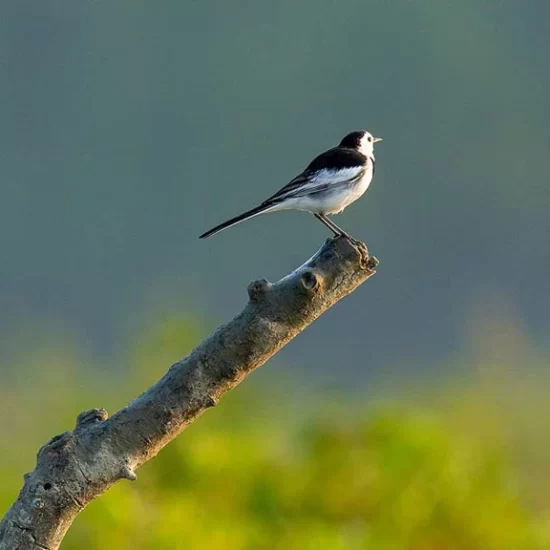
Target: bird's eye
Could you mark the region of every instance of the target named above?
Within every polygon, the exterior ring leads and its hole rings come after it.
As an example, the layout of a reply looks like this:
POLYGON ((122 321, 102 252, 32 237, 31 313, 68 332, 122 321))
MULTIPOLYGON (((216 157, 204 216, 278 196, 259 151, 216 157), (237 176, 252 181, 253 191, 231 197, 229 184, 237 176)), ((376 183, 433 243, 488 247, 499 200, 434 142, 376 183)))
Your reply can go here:
POLYGON ((372 142, 373 138, 370 136, 367 138, 368 142, 372 142))

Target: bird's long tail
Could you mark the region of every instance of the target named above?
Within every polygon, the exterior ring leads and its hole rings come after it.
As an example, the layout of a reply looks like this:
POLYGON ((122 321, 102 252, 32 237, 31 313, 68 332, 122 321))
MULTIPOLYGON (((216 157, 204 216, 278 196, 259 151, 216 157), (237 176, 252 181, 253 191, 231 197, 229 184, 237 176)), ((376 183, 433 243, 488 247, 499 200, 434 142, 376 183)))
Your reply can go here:
POLYGON ((254 208, 223 223, 218 225, 210 230, 199 236, 199 238, 204 239, 209 237, 225 229, 235 225, 241 222, 254 217, 263 213, 269 212, 273 209, 275 205, 271 204, 263 204, 259 206, 254 208))

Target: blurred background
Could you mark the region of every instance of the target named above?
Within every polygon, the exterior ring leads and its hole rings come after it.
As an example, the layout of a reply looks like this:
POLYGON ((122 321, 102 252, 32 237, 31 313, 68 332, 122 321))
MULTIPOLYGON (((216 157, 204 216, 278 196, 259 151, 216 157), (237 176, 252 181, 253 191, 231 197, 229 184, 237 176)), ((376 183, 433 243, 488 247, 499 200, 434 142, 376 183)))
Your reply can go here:
POLYGON ((309 258, 330 234, 306 213, 280 213, 257 218, 203 242, 196 237, 210 227, 259 203, 301 171, 313 156, 334 145, 349 131, 362 127, 385 139, 377 148, 377 174, 368 194, 335 220, 380 258, 379 274, 314 324, 141 471, 137 484, 122 483, 79 516, 63 548, 130 548, 460 550, 530 550, 550 547, 549 345, 550 197, 550 3, 543 1, 483 0, 240 2, 0 0, 0 397, 2 452, 0 459, 0 516, 14 499, 41 443, 70 427, 79 411, 101 405, 113 412, 152 383, 211 330, 244 307, 248 282, 262 277, 275 281, 309 258))

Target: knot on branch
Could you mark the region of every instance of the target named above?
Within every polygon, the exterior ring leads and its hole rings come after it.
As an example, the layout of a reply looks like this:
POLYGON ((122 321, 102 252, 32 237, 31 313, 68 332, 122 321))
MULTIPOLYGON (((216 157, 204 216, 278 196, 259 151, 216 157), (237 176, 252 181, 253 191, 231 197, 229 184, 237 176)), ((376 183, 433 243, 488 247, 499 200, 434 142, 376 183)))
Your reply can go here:
POLYGON ((41 509, 45 507, 45 504, 43 500, 39 498, 35 498, 32 502, 32 506, 37 509, 41 509))
POLYGON ((308 291, 312 291, 316 289, 319 285, 319 277, 314 271, 310 269, 306 269, 301 276, 301 283, 304 289, 308 291))
POLYGON ((57 450, 61 449, 67 445, 71 441, 73 436, 71 432, 64 432, 53 437, 45 444, 41 447, 38 454, 40 455, 43 451, 50 450, 57 450))
POLYGON ((133 481, 137 480, 137 476, 133 469, 130 465, 127 461, 123 464, 120 474, 123 479, 129 479, 127 480, 133 481))
POLYGON ((75 428, 77 430, 85 428, 93 424, 107 420, 108 414, 106 410, 102 408, 97 409, 93 409, 82 412, 78 415, 75 428))
POLYGON ((261 279, 250 283, 247 289, 250 301, 254 303, 260 302, 271 289, 273 285, 265 279, 261 279))
POLYGON ((218 402, 216 398, 213 396, 207 395, 204 402, 204 406, 207 408, 210 408, 216 406, 218 402))

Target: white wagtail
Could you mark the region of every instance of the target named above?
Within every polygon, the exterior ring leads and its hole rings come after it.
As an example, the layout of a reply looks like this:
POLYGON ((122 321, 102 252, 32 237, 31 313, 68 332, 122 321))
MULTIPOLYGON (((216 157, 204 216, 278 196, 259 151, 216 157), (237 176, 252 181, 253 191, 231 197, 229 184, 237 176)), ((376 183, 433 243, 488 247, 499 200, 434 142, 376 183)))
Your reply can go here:
POLYGON ((300 210, 310 212, 337 236, 351 237, 327 217, 327 215, 338 214, 363 195, 371 183, 375 170, 374 144, 382 139, 373 136, 368 132, 360 130, 352 132, 345 136, 337 147, 332 148, 316 157, 305 170, 275 194, 256 207, 217 226, 201 235, 200 238, 207 238, 229 227, 248 219, 264 213, 286 210, 300 210))

